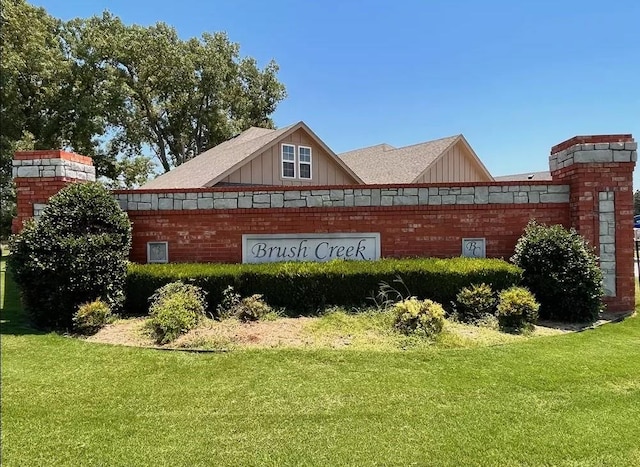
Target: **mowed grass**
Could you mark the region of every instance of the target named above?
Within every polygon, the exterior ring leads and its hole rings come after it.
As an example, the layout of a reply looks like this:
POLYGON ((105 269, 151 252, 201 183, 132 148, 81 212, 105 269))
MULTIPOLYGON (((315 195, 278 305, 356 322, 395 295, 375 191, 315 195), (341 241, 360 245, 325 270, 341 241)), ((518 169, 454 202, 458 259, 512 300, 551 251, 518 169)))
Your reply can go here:
POLYGON ((21 323, 15 286, 7 283, 2 318, 2 465, 149 465, 158 466, 233 465, 567 465, 640 465, 640 319, 636 317, 580 333, 526 340, 506 345, 454 350, 434 348, 406 351, 262 350, 209 353, 170 352, 96 344, 52 334, 37 334, 21 323))

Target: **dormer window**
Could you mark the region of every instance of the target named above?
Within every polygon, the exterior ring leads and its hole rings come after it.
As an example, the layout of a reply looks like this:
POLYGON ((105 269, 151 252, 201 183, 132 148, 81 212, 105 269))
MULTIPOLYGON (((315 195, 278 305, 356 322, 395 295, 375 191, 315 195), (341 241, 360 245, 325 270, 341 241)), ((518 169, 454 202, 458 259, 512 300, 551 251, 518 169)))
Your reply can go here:
POLYGON ((282 147, 282 178, 295 178, 295 145, 283 144, 282 147))

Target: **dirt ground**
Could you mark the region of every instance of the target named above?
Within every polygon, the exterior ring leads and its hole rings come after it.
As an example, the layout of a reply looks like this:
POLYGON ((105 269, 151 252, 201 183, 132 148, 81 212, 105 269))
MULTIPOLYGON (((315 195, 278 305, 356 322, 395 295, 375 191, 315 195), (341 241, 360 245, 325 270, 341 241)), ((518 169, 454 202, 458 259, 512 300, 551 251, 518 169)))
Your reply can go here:
MULTIPOLYGON (((336 348, 349 346, 351 336, 338 333, 331 335, 319 335, 309 332, 309 328, 317 318, 299 317, 301 318, 280 318, 276 320, 244 323, 232 319, 221 321, 208 320, 199 327, 180 337, 169 345, 161 346, 156 344, 145 324, 146 318, 123 319, 108 325, 94 335, 86 338, 87 341, 119 345, 158 348, 170 348, 216 350, 247 348, 308 348, 318 346, 336 348)), ((533 333, 537 336, 555 335, 586 330, 623 318, 619 315, 605 315, 595 323, 587 325, 560 323, 545 321, 538 323, 533 333)), ((461 329, 457 331, 467 337, 473 338, 475 333, 474 329, 461 329)))

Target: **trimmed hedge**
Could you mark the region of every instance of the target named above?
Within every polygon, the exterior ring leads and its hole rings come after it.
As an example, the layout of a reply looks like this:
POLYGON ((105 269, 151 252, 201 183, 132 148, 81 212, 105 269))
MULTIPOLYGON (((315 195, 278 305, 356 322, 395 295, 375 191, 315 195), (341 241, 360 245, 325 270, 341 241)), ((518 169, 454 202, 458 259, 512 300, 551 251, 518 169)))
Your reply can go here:
POLYGON ((300 262, 261 264, 130 264, 127 277, 125 310, 129 315, 144 315, 148 313, 148 299, 160 286, 179 280, 199 286, 207 292, 209 312, 214 313, 223 296, 223 291, 230 285, 243 297, 261 293, 269 306, 284 307, 289 316, 314 314, 328 305, 351 306, 373 305, 369 298, 374 296, 383 281, 391 284, 397 277, 401 278, 412 296, 445 304, 445 308, 454 301, 458 292, 464 287, 479 283, 489 284, 494 291, 499 291, 520 283, 522 273, 521 269, 502 260, 494 259, 453 258, 448 259, 419 258, 415 259, 384 259, 376 261, 334 261, 323 263, 300 262))

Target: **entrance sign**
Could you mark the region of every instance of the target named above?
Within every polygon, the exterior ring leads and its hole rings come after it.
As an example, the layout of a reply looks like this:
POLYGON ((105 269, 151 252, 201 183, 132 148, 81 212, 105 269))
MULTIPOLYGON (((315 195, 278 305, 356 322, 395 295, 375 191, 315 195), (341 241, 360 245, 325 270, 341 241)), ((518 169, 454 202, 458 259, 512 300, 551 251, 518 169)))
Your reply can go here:
POLYGON ((380 258, 380 233, 332 233, 320 234, 310 233, 308 234, 243 234, 242 239, 242 245, 243 263, 259 263, 293 261, 307 261, 322 262, 336 259, 353 260, 374 260, 380 258))

